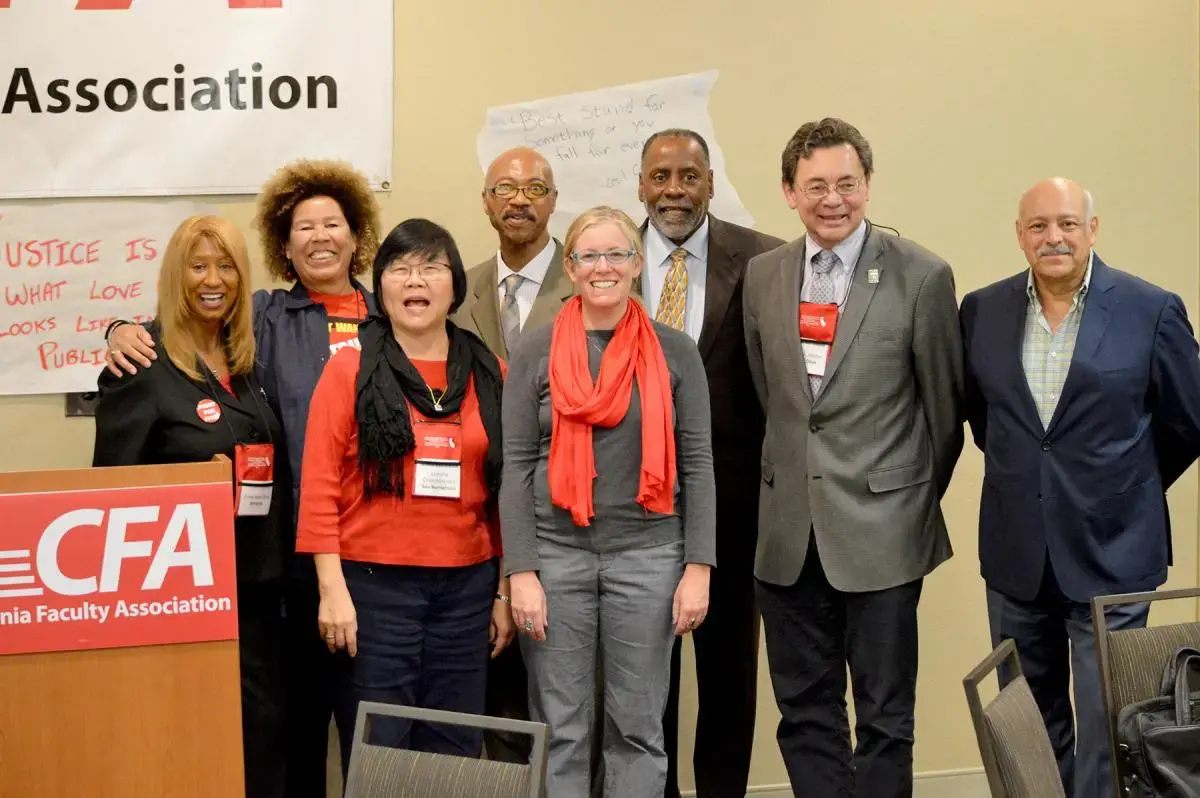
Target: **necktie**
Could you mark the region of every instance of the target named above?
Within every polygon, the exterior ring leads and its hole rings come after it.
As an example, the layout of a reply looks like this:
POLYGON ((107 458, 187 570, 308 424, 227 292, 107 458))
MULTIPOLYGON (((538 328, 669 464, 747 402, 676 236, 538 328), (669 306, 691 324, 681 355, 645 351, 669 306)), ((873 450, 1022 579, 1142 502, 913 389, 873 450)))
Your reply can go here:
MULTIPOLYGON (((831 272, 834 267, 840 262, 840 258, 831 250, 822 250, 812 259, 813 275, 809 289, 809 302, 816 304, 834 304, 834 284, 831 272)), ((822 376, 809 376, 810 388, 814 398, 818 395, 823 381, 822 376)))
POLYGON ((683 330, 685 325, 687 290, 687 273, 686 266, 687 250, 678 247, 671 254, 671 265, 665 280, 656 315, 656 321, 663 323, 677 330, 683 330))
POLYGON ((518 273, 511 273, 502 280, 505 295, 501 298, 500 309, 502 332, 507 353, 510 358, 518 342, 521 331, 520 311, 517 302, 516 293, 524 278, 518 273))

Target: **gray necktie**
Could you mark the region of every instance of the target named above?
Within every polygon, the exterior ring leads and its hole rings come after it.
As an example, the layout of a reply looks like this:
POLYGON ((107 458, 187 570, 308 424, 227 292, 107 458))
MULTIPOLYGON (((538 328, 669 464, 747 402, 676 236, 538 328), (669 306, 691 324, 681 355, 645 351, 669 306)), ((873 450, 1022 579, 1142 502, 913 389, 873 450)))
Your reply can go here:
POLYGON ((524 278, 518 273, 512 273, 502 280, 504 294, 500 301, 500 311, 502 332, 507 352, 510 357, 518 342, 521 331, 520 312, 516 297, 517 290, 524 278))
MULTIPOLYGON (((831 273, 832 269, 840 263, 840 258, 831 250, 822 250, 812 260, 813 275, 809 289, 809 302, 816 304, 834 304, 834 283, 831 273)), ((821 376, 809 376, 810 388, 814 398, 818 395, 823 381, 821 376)))

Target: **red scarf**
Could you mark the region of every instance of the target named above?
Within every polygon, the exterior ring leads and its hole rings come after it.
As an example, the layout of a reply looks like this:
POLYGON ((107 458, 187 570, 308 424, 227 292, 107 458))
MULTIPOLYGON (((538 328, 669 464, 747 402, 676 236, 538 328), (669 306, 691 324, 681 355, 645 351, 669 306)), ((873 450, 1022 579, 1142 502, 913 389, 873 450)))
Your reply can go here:
POLYGON ((649 511, 672 514, 676 469, 676 461, 671 384, 665 356, 649 316, 637 301, 629 301, 626 313, 616 327, 612 339, 602 355, 598 381, 593 383, 588 365, 588 342, 583 322, 581 297, 575 296, 565 304, 555 320, 550 348, 549 377, 552 411, 552 431, 548 473, 552 504, 570 511, 576 526, 589 526, 594 515, 592 482, 596 476, 592 426, 615 427, 625 416, 631 400, 633 381, 636 377, 640 395, 642 450, 637 503, 649 511))

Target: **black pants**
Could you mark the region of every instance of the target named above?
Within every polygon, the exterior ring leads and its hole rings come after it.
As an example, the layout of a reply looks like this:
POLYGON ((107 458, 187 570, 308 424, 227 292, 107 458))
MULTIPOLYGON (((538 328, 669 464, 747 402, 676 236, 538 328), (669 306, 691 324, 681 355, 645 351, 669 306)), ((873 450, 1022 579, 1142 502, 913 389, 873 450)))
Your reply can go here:
POLYGON ((246 798, 284 798, 287 754, 286 725, 287 688, 284 667, 285 634, 283 620, 284 588, 276 585, 238 585, 239 661, 241 676, 242 725, 246 798))
MULTIPOLYGON (((447 568, 380 565, 343 561, 343 572, 358 617, 358 653, 351 661, 351 688, 346 700, 339 700, 338 721, 346 772, 358 703, 370 701, 474 714, 484 714, 491 614, 499 572, 496 559, 475 565, 447 568)), ((465 727, 416 723, 390 718, 373 719, 370 743, 378 745, 477 758, 482 752, 482 733, 465 727)))
MULTIPOLYGON (((486 714, 495 717, 529 721, 529 712, 527 674, 519 647, 515 638, 507 648, 487 664, 486 714)), ((484 731, 484 743, 487 756, 490 760, 515 763, 527 763, 530 759, 532 740, 528 735, 497 731, 484 731)))
POLYGON ((337 660, 321 638, 317 622, 320 596, 314 578, 297 579, 290 584, 287 598, 286 643, 288 679, 288 719, 287 798, 325 798, 330 721, 333 714, 337 682, 337 660))
POLYGON ((776 735, 794 793, 809 798, 911 798, 913 789, 912 752, 914 737, 914 710, 918 655, 917 610, 923 580, 876 592, 846 594, 829 585, 813 541, 797 583, 784 587, 757 581, 757 592, 764 622, 770 671, 777 703, 782 715, 776 735), (851 752, 845 694, 848 662, 855 705, 857 746, 851 752))
MULTIPOLYGON (((756 713, 759 636, 759 615, 755 594, 752 555, 743 563, 729 562, 726 554, 718 553, 719 567, 712 571, 708 614, 703 624, 692 633, 698 691, 698 708, 693 762, 697 798, 744 798, 748 786, 756 713)), ((676 639, 671 662, 671 679, 663 725, 668 764, 665 798, 679 798, 678 765, 679 693, 681 664, 681 639, 676 639)))

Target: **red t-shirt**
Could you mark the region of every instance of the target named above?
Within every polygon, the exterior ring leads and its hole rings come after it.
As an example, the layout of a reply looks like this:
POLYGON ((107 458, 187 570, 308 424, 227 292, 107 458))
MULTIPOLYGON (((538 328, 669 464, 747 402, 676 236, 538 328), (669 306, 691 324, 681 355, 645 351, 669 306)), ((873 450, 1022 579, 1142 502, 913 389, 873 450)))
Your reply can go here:
MULTIPOLYGON (((355 414, 355 387, 361 356, 357 349, 345 349, 328 362, 311 400, 303 459, 297 543, 297 551, 305 553, 339 553, 343 559, 384 564, 443 567, 472 565, 502 554, 495 497, 488 494, 484 470, 488 441, 472 382, 462 403, 461 499, 418 497, 412 495, 414 460, 412 452, 404 459, 405 496, 382 496, 364 501, 363 476, 358 461, 358 438, 355 414)), ((446 385, 446 362, 415 360, 411 361, 429 385, 438 391, 446 385)))
POLYGON ((341 349, 347 347, 360 348, 358 337, 358 324, 368 316, 366 304, 360 293, 356 291, 350 294, 332 295, 310 292, 309 296, 315 302, 324 306, 328 317, 328 327, 331 356, 341 349))

